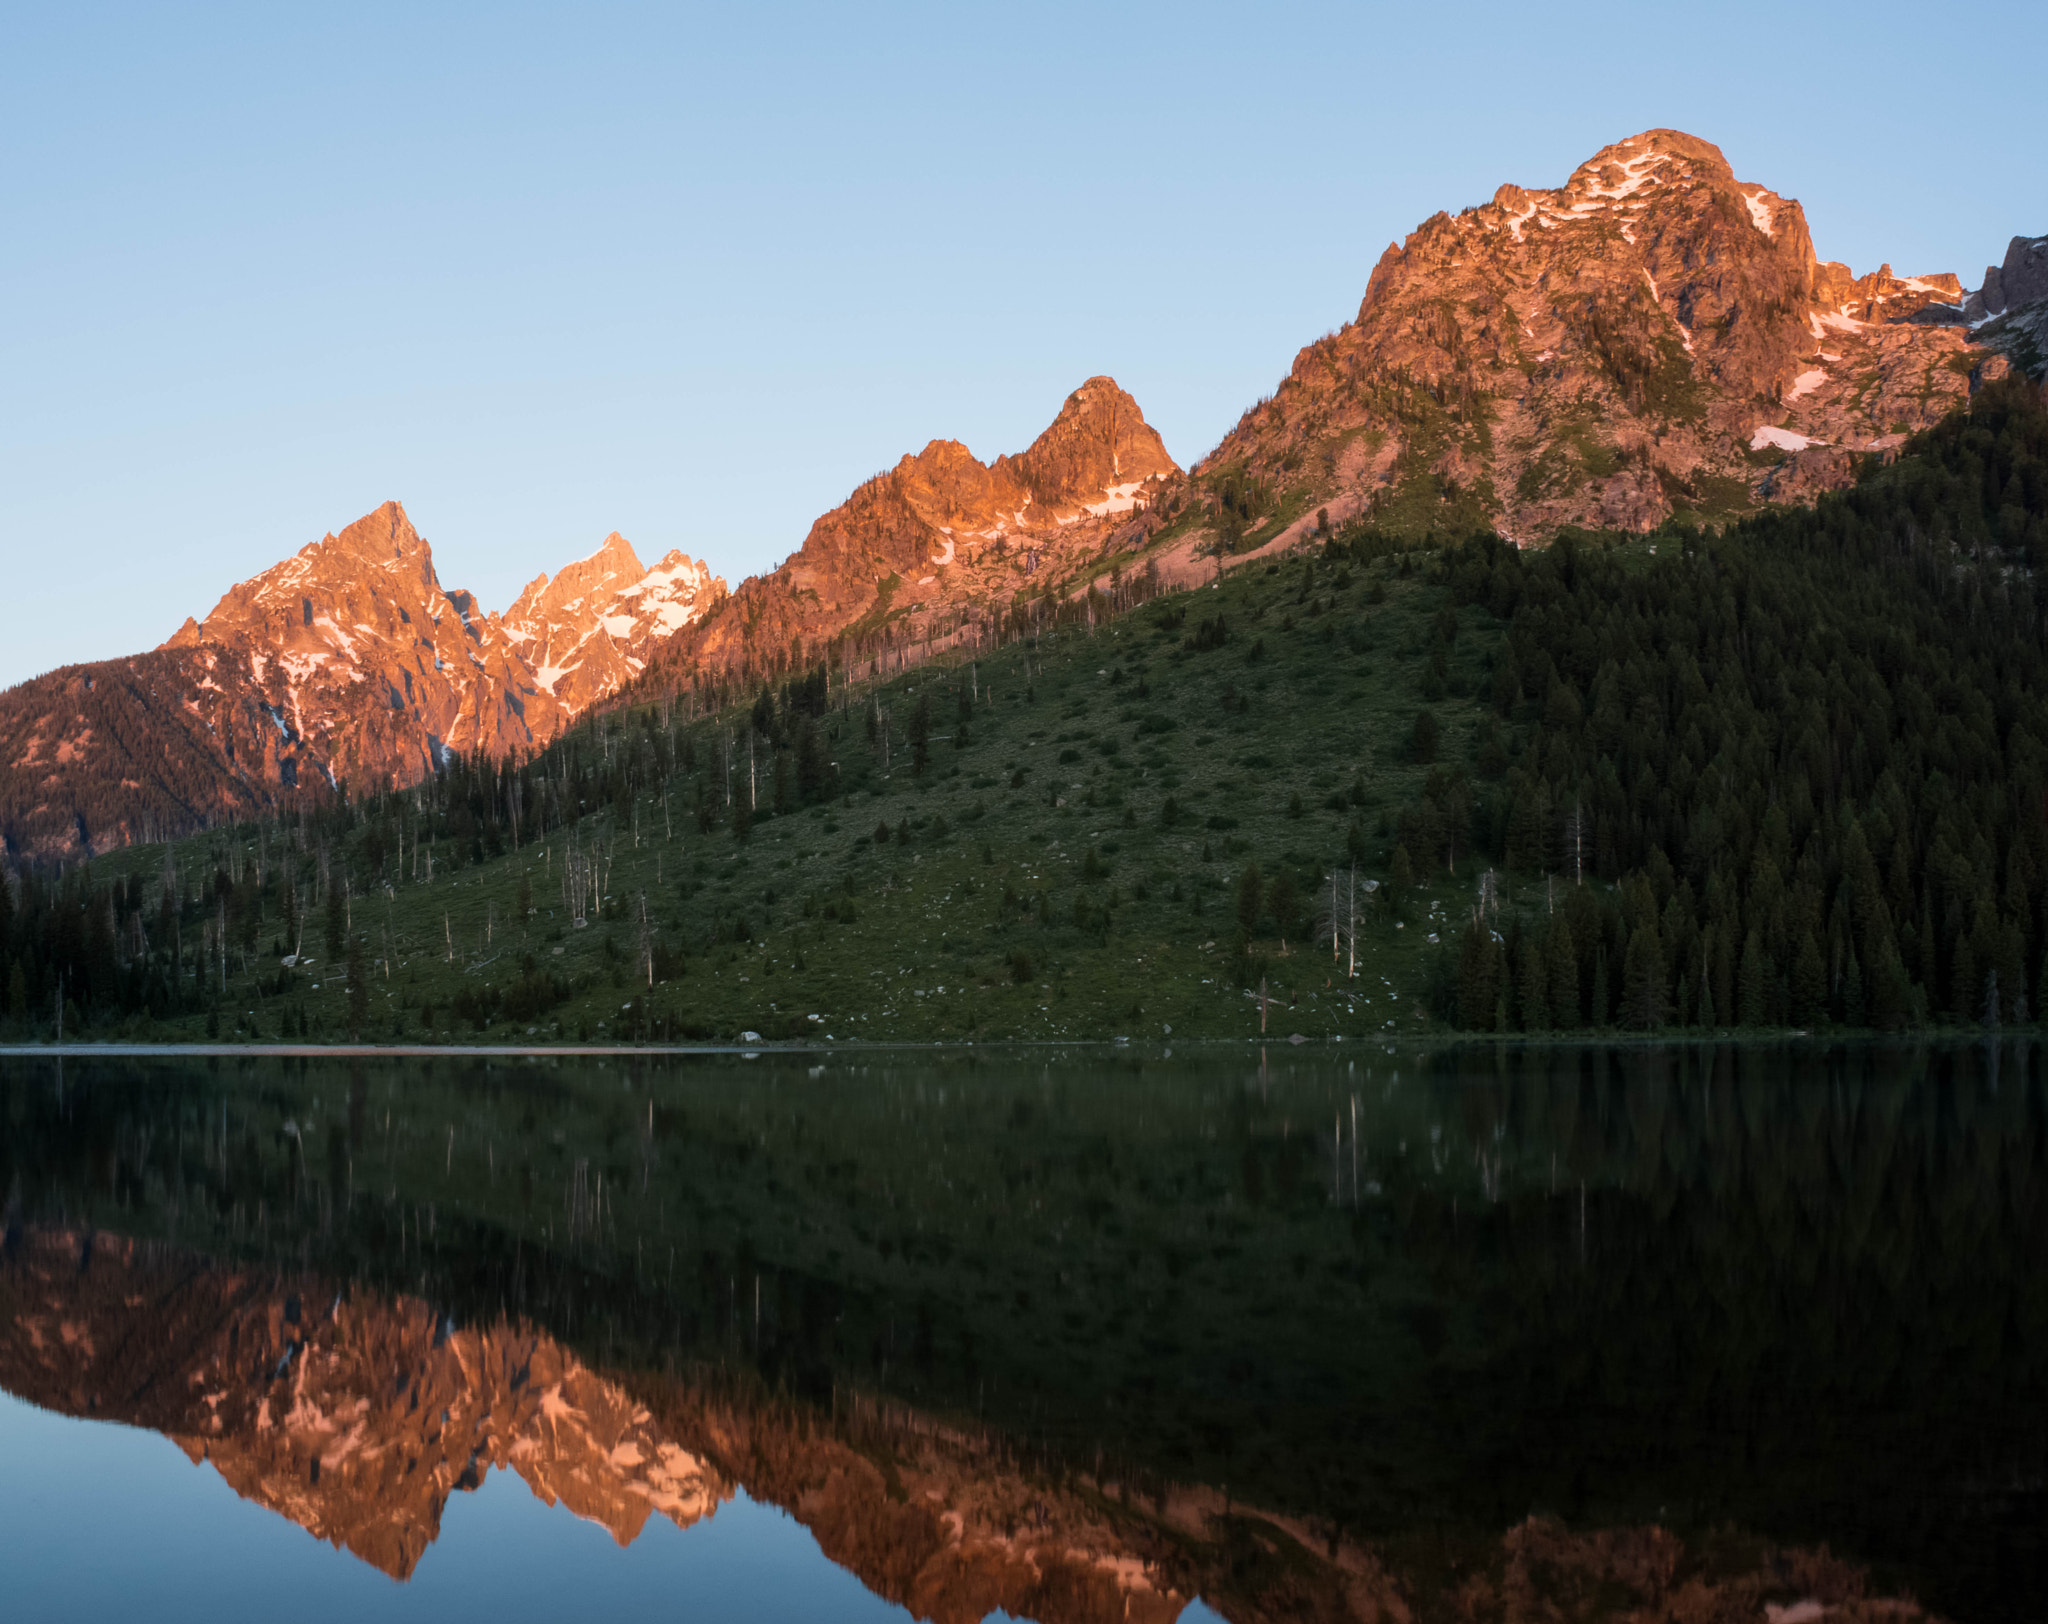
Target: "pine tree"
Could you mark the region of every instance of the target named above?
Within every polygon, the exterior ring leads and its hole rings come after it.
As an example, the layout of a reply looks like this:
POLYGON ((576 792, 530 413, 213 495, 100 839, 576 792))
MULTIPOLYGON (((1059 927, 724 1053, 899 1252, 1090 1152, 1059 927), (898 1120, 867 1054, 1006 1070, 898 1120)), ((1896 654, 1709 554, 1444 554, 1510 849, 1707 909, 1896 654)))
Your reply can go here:
POLYGON ((1913 1016, 1912 989, 1902 958, 1896 943, 1886 943, 1874 973, 1870 999, 1870 1024, 1881 1031, 1894 1031, 1903 1028, 1913 1016))
POLYGON ((1978 961, 1972 940, 1967 932, 1957 931, 1951 952, 1950 999, 1951 1013, 1958 1025, 1970 1025, 1981 1007, 1982 987, 1978 961))
POLYGON ((1826 969, 1817 943, 1810 929, 1803 933, 1795 954, 1791 977, 1791 1015, 1796 1022, 1803 1025, 1815 1024, 1822 1014, 1826 995, 1826 969))
POLYGON ((1609 976, 1606 947, 1603 943, 1595 948, 1592 984, 1592 1000, 1590 1014, 1590 1024, 1596 1027, 1605 1027, 1608 1023, 1610 1012, 1609 976))
POLYGON ((1655 924, 1646 921, 1636 927, 1629 939, 1624 958, 1623 985, 1624 1022, 1637 1030, 1656 1030, 1664 1024, 1668 1014, 1667 988, 1663 950, 1655 924))
POLYGON ((1563 914, 1553 917, 1548 937, 1549 1008, 1553 1024, 1560 1029, 1575 1029, 1583 1022, 1580 964, 1569 925, 1563 914))
POLYGON ((1860 1029, 1870 1024, 1866 1004, 1865 986, 1860 963, 1852 948, 1849 954, 1844 978, 1843 1007, 1843 1023, 1851 1028, 1860 1029))
POLYGON ((1263 881, 1258 865, 1254 860, 1242 870, 1236 888, 1236 914, 1241 938, 1247 945, 1255 934, 1263 900, 1263 881))
POLYGON ((1476 914, 1468 923, 1461 942, 1458 972, 1458 1020, 1461 1027, 1468 1030, 1492 1030, 1499 997, 1499 949, 1489 928, 1476 914))
POLYGON ((1768 1024, 1768 1006, 1770 969, 1758 931, 1751 929, 1746 939, 1739 971, 1739 1025, 1757 1029, 1768 1024))
POLYGON ((1549 1008, 1548 967, 1540 944, 1533 932, 1523 935, 1519 948, 1519 993, 1522 1028, 1534 1032, 1546 1031, 1551 1025, 1549 1008))
POLYGON ((1412 861, 1405 844, 1397 844, 1391 859, 1386 886, 1388 910, 1397 921, 1403 917, 1409 895, 1415 884, 1412 861))

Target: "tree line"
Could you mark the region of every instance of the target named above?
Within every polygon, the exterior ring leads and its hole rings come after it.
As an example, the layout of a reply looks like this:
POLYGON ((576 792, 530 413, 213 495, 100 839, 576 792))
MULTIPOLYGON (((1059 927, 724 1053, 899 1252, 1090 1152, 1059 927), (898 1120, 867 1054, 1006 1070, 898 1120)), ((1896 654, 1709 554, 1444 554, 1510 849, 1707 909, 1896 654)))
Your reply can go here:
MULTIPOLYGON (((1571 534, 1529 553, 1489 536, 1439 553, 1434 565, 1453 605, 1480 606, 1503 629, 1491 676, 1491 710, 1459 761, 1438 765, 1398 822, 1395 864, 1490 882, 1465 910, 1436 974, 1437 1013, 1467 1029, 1532 1031, 1616 1024, 1632 1028, 2030 1022, 2048 1001, 2048 651, 2040 570, 2048 561, 2048 413, 2034 387, 2014 379, 1908 444, 1898 461, 1808 509, 1771 509, 1719 534, 1668 526, 1642 551, 1571 534)), ((1434 748, 1435 728, 1419 719, 1411 749, 1434 748)))

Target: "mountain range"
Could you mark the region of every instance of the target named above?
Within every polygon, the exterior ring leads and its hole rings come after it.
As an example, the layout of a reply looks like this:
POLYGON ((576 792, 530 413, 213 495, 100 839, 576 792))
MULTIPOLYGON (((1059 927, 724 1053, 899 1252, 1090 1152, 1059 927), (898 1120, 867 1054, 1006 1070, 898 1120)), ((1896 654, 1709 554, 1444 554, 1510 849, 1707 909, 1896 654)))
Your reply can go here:
MULTIPOLYGON (((15 1310, 0 1322, 0 1389, 56 1414, 155 1430, 234 1492, 403 1583, 417 1572, 455 1495, 478 1490, 492 1470, 514 1473, 543 1504, 562 1507, 630 1547, 658 1517, 684 1530, 720 1514, 738 1491, 781 1509, 870 1592, 930 1624, 969 1624, 997 1614, 1059 1624, 1170 1624, 1198 1593, 1242 1624, 1413 1618, 1433 1588, 1426 1558, 1392 1563, 1329 1526, 1196 1483, 1161 1484, 1134 1502, 1130 1486, 1029 1469, 1002 1434, 834 1388, 834 1407, 637 1371, 603 1372, 526 1318, 463 1324, 426 1303, 315 1274, 237 1267, 171 1245, 108 1232, 15 1225, 0 1256, 0 1290, 15 1310), (1286 1560, 1246 1560, 1245 1546, 1286 1560)), ((1757 1618, 1792 1579, 1839 1602, 1838 1617, 1913 1622, 1930 1616, 1908 1599, 1865 1600, 1865 1575, 1830 1554, 1754 1543, 1700 1575, 1679 1540, 1659 1526, 1574 1533, 1552 1518, 1533 1515, 1488 1546, 1470 1541, 1466 1604, 1516 1600, 1591 1587, 1641 1603, 1628 1617, 1757 1618)))
POLYGON ((1028 449, 984 463, 957 440, 936 440, 860 486, 781 565, 734 588, 679 551, 648 569, 618 533, 496 614, 440 583, 429 546, 393 501, 232 589, 148 654, 61 668, 0 694, 0 839, 14 855, 86 853, 355 787, 414 782, 456 753, 527 754, 623 691, 753 683, 825 660, 855 674, 918 654, 1005 637, 1040 599, 1072 595, 1120 569, 1182 584, 1352 522, 1408 533, 1493 530, 1526 546, 1573 527, 1643 532, 1672 517, 1712 523, 1842 486, 2012 368, 2040 377, 2048 350, 2048 238, 2020 238, 1972 291, 1953 273, 1902 276, 1818 260, 1800 204, 1736 176, 1716 147, 1678 131, 1651 130, 1601 150, 1552 191, 1502 185, 1489 202, 1426 220, 1373 267, 1356 319, 1301 350, 1281 383, 1189 470, 1177 465, 1133 398, 1107 376, 1083 382, 1028 449))

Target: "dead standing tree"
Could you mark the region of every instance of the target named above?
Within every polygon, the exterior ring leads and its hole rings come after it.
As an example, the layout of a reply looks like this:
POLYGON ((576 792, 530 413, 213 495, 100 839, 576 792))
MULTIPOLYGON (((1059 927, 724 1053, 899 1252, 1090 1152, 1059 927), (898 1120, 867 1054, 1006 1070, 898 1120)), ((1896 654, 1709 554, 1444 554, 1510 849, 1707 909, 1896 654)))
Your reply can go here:
POLYGON ((1378 889, 1378 881, 1368 879, 1361 882, 1354 865, 1344 870, 1332 870, 1326 875, 1322 890, 1322 900, 1315 929, 1318 941, 1327 938, 1331 947, 1333 963, 1344 962, 1346 979, 1356 979, 1356 959, 1362 907, 1369 907, 1372 894, 1378 889))

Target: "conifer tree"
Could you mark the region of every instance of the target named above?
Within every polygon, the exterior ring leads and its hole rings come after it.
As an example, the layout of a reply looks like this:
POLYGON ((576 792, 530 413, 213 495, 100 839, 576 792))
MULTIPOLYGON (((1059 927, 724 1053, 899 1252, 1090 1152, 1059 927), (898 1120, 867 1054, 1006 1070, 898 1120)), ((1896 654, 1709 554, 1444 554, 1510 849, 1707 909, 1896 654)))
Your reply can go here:
POLYGON ((1822 1011, 1826 994, 1826 971, 1817 943, 1810 929, 1803 933, 1795 955, 1791 977, 1791 1013, 1794 1020, 1803 1025, 1816 1023, 1822 1011))
POLYGON ((1579 959, 1570 926, 1564 914, 1554 915, 1548 935, 1549 1006, 1554 1024, 1561 1029, 1577 1028, 1584 1021, 1579 959))
POLYGON ((1657 1030, 1667 1019, 1667 997, 1663 951, 1655 923, 1646 921, 1636 926, 1629 939, 1624 958, 1623 988, 1624 1018, 1627 1025, 1638 1030, 1657 1030))
POLYGON ((1241 941, 1247 944, 1255 934, 1263 899, 1263 880, 1256 861, 1251 861, 1241 871, 1236 889, 1236 914, 1241 941))
POLYGON ((1492 1030, 1500 992, 1500 954, 1492 932, 1476 912, 1469 920, 1460 944, 1458 999, 1459 1026, 1469 1030, 1492 1030))
POLYGON ((1768 1006, 1770 971, 1760 935, 1753 928, 1746 938, 1740 966, 1739 1009, 1738 1019, 1741 1026, 1754 1028, 1768 1025, 1768 1006))
POLYGON ((1549 1008, 1549 969, 1542 944, 1532 931, 1523 935, 1519 945, 1519 996, 1522 1029, 1534 1032, 1548 1030, 1551 1024, 1549 1008))

